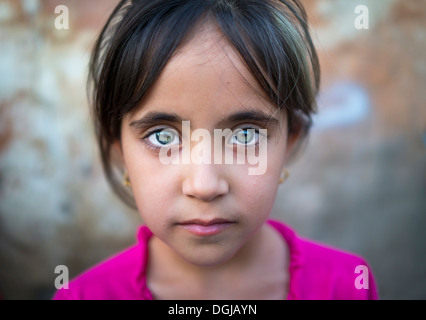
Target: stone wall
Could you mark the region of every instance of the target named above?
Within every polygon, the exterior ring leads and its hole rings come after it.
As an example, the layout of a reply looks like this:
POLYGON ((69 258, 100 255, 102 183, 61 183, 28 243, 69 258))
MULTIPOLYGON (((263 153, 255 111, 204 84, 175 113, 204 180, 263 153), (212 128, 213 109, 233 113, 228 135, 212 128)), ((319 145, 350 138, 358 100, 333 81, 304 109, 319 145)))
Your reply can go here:
MULTIPOLYGON (((304 152, 289 168, 291 176, 280 189, 272 215, 290 224, 302 235, 355 252, 367 258, 375 275, 382 298, 426 298, 425 237, 426 145, 426 61, 423 56, 426 46, 426 6, 423 1, 409 0, 354 1, 344 0, 304 1, 310 17, 323 73, 321 94, 318 100, 319 110, 311 136, 304 152), (358 30, 355 26, 355 6, 365 4, 369 10, 369 28, 358 30)), ((72 276, 133 242, 135 229, 141 221, 136 213, 128 209, 112 194, 102 174, 86 99, 85 82, 89 52, 94 39, 117 1, 113 0, 68 1, 54 0, 0 0, 0 295, 5 299, 49 299, 54 290, 55 266, 67 265, 72 276), (69 10, 69 29, 55 29, 55 7, 65 4, 69 10)))

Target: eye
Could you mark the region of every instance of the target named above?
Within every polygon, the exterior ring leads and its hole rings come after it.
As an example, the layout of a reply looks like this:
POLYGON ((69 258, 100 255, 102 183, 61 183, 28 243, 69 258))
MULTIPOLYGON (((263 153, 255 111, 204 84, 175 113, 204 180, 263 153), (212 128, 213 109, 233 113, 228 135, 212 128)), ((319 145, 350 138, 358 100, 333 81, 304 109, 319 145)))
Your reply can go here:
POLYGON ((239 128, 233 132, 233 134, 231 137, 231 141, 229 141, 233 144, 249 146, 250 145, 254 145, 258 143, 259 139, 259 134, 258 129, 250 128, 239 128))
POLYGON ((160 129, 150 133, 146 138, 149 142, 151 144, 155 147, 161 147, 173 145, 180 144, 179 134, 174 130, 172 129, 160 129))

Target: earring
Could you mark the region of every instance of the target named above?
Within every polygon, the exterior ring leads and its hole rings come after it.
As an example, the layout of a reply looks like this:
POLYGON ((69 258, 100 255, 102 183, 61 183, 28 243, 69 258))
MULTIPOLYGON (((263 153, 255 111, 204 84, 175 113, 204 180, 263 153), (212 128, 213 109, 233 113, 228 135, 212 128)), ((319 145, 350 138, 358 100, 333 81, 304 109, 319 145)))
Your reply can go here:
POLYGON ((126 170, 123 174, 123 185, 128 187, 132 185, 131 184, 128 173, 127 172, 126 170))
POLYGON ((286 169, 283 169, 281 173, 280 180, 279 178, 279 183, 281 184, 285 181, 286 181, 290 174, 289 173, 286 169))

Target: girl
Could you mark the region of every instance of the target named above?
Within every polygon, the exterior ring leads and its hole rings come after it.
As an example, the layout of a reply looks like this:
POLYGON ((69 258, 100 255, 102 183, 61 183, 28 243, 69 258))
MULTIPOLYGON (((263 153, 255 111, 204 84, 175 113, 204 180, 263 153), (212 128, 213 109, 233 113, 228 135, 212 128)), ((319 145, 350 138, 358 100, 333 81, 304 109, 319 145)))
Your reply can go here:
POLYGON ((124 201, 137 209, 145 225, 139 228, 137 244, 92 268, 70 282, 69 289, 60 289, 54 299, 375 299, 377 295, 372 274, 356 274, 356 267, 367 265, 361 258, 299 237, 287 225, 268 219, 279 185, 286 178, 285 166, 308 133, 319 85, 319 63, 309 32, 305 12, 300 2, 293 0, 122 0, 109 18, 94 48, 90 68, 93 111, 104 169, 111 186, 124 201), (255 154, 266 163, 264 170, 253 174, 255 154))

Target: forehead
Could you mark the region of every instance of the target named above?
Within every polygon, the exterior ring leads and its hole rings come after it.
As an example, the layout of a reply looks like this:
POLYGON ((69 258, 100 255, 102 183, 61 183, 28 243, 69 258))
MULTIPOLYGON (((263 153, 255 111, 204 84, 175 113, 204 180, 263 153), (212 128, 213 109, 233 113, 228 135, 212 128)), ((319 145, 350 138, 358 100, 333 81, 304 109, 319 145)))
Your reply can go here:
POLYGON ((263 91, 258 84, 254 77, 246 66, 243 60, 231 43, 225 37, 215 25, 209 24, 204 24, 175 52, 173 56, 167 64, 163 74, 166 78, 171 73, 178 71, 198 71, 193 75, 204 72, 207 77, 208 71, 212 71, 216 73, 217 80, 225 81, 226 84, 231 84, 229 80, 233 80, 237 83, 244 82, 259 95, 264 95, 263 91))
POLYGON ((187 120, 195 120, 202 117, 212 119, 216 116, 224 116, 239 109, 256 109, 266 114, 273 114, 281 120, 282 116, 272 104, 255 79, 236 50, 214 25, 208 24, 202 26, 177 50, 167 64, 136 114, 140 115, 152 111, 173 112, 177 113, 187 120))
POLYGON ((175 65, 194 62, 207 66, 214 66, 220 62, 232 63, 237 64, 236 66, 240 67, 241 62, 236 51, 232 45, 215 25, 209 24, 205 24, 189 35, 187 40, 176 50, 168 65, 175 65))

